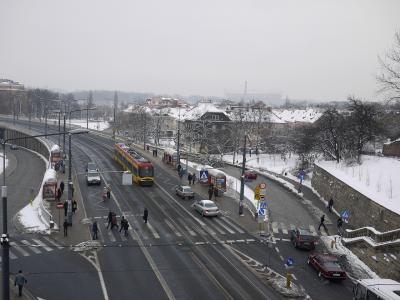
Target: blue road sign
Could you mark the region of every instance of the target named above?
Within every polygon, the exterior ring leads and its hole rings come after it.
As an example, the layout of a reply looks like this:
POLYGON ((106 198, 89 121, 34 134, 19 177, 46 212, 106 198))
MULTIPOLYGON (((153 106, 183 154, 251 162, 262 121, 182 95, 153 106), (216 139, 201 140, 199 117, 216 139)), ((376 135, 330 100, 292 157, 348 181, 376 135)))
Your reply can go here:
POLYGON ((350 214, 349 215, 349 211, 347 210, 343 210, 341 213, 341 217, 344 219, 348 219, 350 214))
POLYGON ((202 181, 203 181, 203 182, 208 180, 208 170, 200 170, 200 176, 199 180, 202 181))
POLYGON ((258 215, 261 216, 265 216, 266 214, 265 209, 261 209, 261 207, 258 211, 258 215))
POLYGON ((286 264, 288 266, 292 266, 294 262, 294 261, 290 256, 288 259, 287 257, 286 264))
POLYGON ((259 204, 259 208, 262 209, 266 209, 267 207, 267 203, 264 201, 260 201, 259 204))

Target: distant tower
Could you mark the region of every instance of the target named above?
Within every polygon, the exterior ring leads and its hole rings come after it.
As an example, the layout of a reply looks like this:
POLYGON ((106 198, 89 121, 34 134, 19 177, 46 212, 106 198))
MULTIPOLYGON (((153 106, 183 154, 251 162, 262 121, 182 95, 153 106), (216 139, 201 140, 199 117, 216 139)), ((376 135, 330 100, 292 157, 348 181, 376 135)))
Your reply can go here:
POLYGON ((245 105, 246 100, 247 96, 247 80, 245 80, 245 84, 244 89, 243 96, 241 100, 241 106, 245 105))
POLYGON ((289 108, 290 106, 290 101, 288 97, 289 96, 286 96, 285 103, 285 108, 289 108))

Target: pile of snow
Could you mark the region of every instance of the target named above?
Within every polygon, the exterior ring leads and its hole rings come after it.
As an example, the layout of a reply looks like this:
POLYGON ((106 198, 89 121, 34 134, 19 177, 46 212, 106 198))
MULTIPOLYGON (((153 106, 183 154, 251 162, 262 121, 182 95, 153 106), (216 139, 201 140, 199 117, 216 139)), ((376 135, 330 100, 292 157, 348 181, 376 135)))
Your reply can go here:
POLYGON ((373 201, 394 212, 400 215, 400 178, 399 174, 400 166, 400 160, 395 158, 372 156, 362 156, 362 165, 347 166, 345 162, 341 162, 338 164, 333 161, 322 161, 315 163, 320 167, 350 186, 373 201))

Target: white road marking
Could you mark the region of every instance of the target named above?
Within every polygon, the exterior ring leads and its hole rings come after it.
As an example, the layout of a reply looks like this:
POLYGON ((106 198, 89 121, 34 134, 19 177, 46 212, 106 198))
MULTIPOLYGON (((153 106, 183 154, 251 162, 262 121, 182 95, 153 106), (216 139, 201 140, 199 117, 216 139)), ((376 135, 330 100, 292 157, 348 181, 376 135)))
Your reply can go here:
POLYGON ((64 248, 57 243, 49 238, 45 236, 42 237, 51 244, 58 248, 60 250, 64 248))
POLYGON ((178 231, 176 229, 172 223, 170 223, 168 219, 166 219, 164 220, 168 227, 173 231, 176 236, 181 237, 182 237, 182 234, 178 231))
MULTIPOLYGON (((220 234, 224 235, 226 233, 216 225, 213 224, 213 228, 217 230, 220 234)), ((210 226, 207 227, 210 228, 210 226)))
POLYGON ((274 233, 278 233, 279 232, 278 223, 276 222, 272 222, 272 228, 274 233))
POLYGON ((10 245, 16 250, 24 256, 29 256, 30 254, 23 249, 14 242, 10 242, 10 245))
POLYGON ((159 234, 157 232, 149 222, 148 220, 147 225, 148 227, 152 233, 155 238, 158 239, 160 238, 159 234))
POLYGON ((221 220, 217 219, 215 219, 215 223, 216 222, 221 226, 227 231, 231 234, 232 234, 236 233, 230 229, 230 228, 223 224, 221 220))
POLYGON ((196 236, 197 234, 187 226, 181 218, 178 219, 178 220, 185 229, 191 236, 196 236))
POLYGON ((255 242, 257 240, 253 239, 246 239, 246 242, 255 242))
POLYGON ((22 243, 28 246, 29 250, 30 249, 37 254, 40 254, 41 252, 37 247, 29 246, 31 245, 28 241, 24 240, 21 240, 22 243))
POLYGON ((280 253, 280 251, 278 247, 275 247, 276 252, 279 253, 280 253))
POLYGON ((288 234, 288 232, 287 228, 285 224, 281 222, 280 225, 281 223, 281 229, 283 234, 288 234))
POLYGON ((47 251, 49 252, 53 250, 53 249, 49 247, 41 241, 37 239, 31 239, 34 241, 47 251))
POLYGON ((114 230, 109 229, 111 230, 107 230, 107 234, 109 238, 111 241, 112 242, 116 242, 116 239, 112 231, 114 230))
POLYGON ((280 240, 283 241, 290 242, 292 240, 288 239, 281 238, 280 240))
POLYGON ((238 232, 240 233, 244 233, 244 231, 238 226, 237 226, 227 218, 223 217, 225 218, 221 218, 227 223, 238 232))

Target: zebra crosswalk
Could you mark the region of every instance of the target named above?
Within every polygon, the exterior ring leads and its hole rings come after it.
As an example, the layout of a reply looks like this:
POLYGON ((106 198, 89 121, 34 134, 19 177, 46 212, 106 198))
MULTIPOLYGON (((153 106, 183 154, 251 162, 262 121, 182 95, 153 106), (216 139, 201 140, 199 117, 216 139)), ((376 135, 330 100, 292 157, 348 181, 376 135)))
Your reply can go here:
MULTIPOLYGON (((19 240, 10 241, 9 256, 11 260, 15 260, 19 258, 28 257, 34 255, 39 255, 45 253, 51 252, 55 250, 60 250, 66 248, 55 241, 48 237, 44 236, 43 237, 31 238, 32 239, 27 238, 19 240)), ((0 263, 2 259, 0 256, 0 263)))
MULTIPOLYGON (((233 221, 227 217, 223 216, 208 219, 205 218, 201 220, 205 224, 204 226, 194 223, 190 220, 186 220, 179 217, 175 219, 171 218, 157 219, 159 220, 150 219, 145 225, 140 215, 126 213, 124 215, 125 219, 129 221, 130 226, 128 230, 128 237, 123 236, 123 231, 119 232, 120 228, 111 230, 108 226, 107 217, 94 217, 99 220, 99 239, 105 243, 109 242, 113 243, 135 239, 136 234, 132 234, 134 229, 142 240, 162 240, 174 238, 179 240, 185 236, 194 238, 203 236, 208 233, 214 236, 221 236, 225 237, 235 235, 241 235, 246 234, 246 231, 233 221)), ((119 221, 122 215, 118 215, 117 218, 119 221)))
MULTIPOLYGON (((271 225, 272 230, 274 234, 278 234, 280 233, 284 235, 288 235, 290 234, 289 230, 293 230, 297 227, 293 224, 286 224, 282 222, 272 222, 271 225)), ((327 236, 327 235, 326 231, 322 230, 320 231, 316 230, 315 226, 311 224, 307 226, 300 226, 300 228, 303 228, 308 230, 315 236, 321 235, 323 236, 327 236)))

